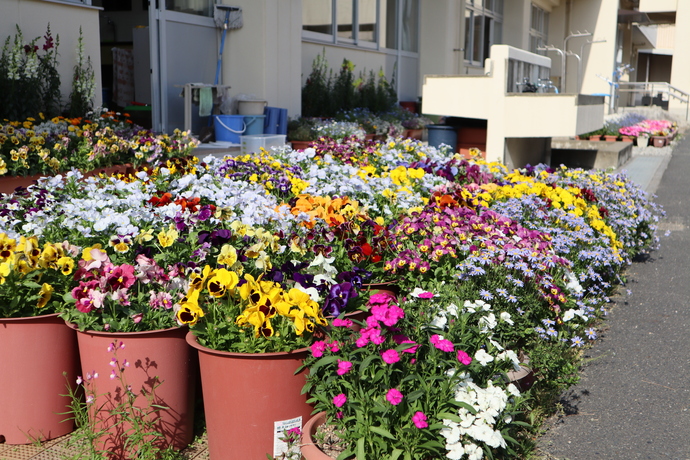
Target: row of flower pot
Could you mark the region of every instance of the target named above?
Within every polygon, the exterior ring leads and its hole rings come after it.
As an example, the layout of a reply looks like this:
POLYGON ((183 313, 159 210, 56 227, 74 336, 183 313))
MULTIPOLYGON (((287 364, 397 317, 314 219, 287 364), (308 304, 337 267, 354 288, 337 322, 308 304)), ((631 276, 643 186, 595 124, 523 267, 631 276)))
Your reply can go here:
POLYGON ((198 344, 194 335, 185 327, 138 333, 112 333, 75 330, 54 314, 32 318, 0 319, 0 349, 5 351, 0 383, 3 389, 0 393, 0 434, 7 444, 24 444, 61 437, 75 430, 69 411, 73 396, 83 392, 97 451, 107 451, 110 459, 132 458, 125 441, 133 428, 117 414, 128 407, 123 405, 130 391, 136 396, 135 404, 145 414, 160 437, 156 438, 161 447, 185 448, 193 439, 195 386, 200 369, 210 458, 229 459, 265 458, 266 454, 278 455, 282 447, 279 439, 285 430, 302 426, 309 419, 312 409, 301 392, 305 382, 305 372, 295 374, 306 356, 307 349, 284 353, 245 354, 214 351, 198 344))

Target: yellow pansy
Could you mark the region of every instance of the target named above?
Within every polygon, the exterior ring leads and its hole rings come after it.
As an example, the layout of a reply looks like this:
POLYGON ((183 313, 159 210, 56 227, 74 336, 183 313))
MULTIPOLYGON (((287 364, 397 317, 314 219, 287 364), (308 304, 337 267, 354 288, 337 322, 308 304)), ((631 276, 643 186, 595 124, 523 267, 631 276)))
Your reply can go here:
POLYGON ((39 293, 39 298, 37 304, 37 308, 41 309, 49 302, 55 289, 51 285, 47 283, 43 283, 43 284, 39 293))
POLYGON ((165 248, 172 246, 179 236, 179 232, 173 227, 172 226, 166 231, 161 231, 158 235, 158 240, 162 247, 165 248))

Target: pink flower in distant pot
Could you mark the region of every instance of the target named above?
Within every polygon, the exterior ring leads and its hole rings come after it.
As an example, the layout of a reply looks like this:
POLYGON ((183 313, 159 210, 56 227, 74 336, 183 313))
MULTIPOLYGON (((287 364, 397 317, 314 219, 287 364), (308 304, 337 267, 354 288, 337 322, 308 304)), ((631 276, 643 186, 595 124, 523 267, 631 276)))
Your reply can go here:
POLYGON ((412 420, 413 422, 418 429, 422 429, 428 427, 427 418, 427 417, 423 412, 419 411, 418 411, 413 415, 412 420))
POLYGON ((441 350, 446 352, 450 352, 454 351, 454 347, 452 342, 446 339, 444 339, 439 335, 435 334, 430 338, 430 342, 437 348, 441 350))
POLYGON ((388 364, 393 364, 399 361, 400 357, 397 351, 393 349, 389 349, 381 353, 382 359, 388 364))
POLYGON ((386 398, 389 403, 393 405, 397 405, 401 402, 403 398, 403 394, 398 390, 394 388, 392 388, 386 393, 386 398))
POLYGON ((348 361, 345 361, 338 359, 338 367, 337 374, 342 376, 346 374, 350 371, 352 367, 352 363, 348 361))
POLYGON ((462 350, 458 350, 457 355, 457 357, 458 361, 464 365, 468 365, 472 362, 472 358, 464 351, 462 350))
POLYGON ((341 407, 346 403, 347 399, 346 395, 342 393, 339 394, 333 398, 333 403, 336 407, 340 408, 341 407))

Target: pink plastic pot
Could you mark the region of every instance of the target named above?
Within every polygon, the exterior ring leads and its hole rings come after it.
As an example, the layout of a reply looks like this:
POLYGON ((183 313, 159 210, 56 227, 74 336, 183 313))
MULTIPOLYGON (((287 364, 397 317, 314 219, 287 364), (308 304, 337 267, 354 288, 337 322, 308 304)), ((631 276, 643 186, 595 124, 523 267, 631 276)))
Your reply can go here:
POLYGON ((183 450, 193 439, 194 395, 196 379, 196 353, 187 344, 185 338, 188 328, 173 328, 147 332, 115 333, 88 331, 77 331, 83 375, 98 373, 100 377, 92 380, 96 397, 93 407, 103 407, 95 417, 96 431, 107 431, 98 441, 98 449, 107 450, 112 459, 123 459, 129 457, 125 447, 125 436, 130 427, 120 421, 119 417, 108 412, 118 406, 123 396, 122 382, 116 378, 111 380, 110 375, 115 368, 110 364, 115 355, 107 349, 111 343, 124 343, 124 349, 117 349, 117 360, 122 364, 126 360, 131 364, 123 371, 126 382, 138 395, 134 405, 152 413, 155 430, 165 436, 159 444, 163 448, 170 446, 183 450), (142 391, 148 393, 154 390, 152 398, 154 404, 167 407, 154 413, 150 409, 149 399, 142 395, 142 391))
POLYGON ((295 375, 307 355, 307 348, 290 352, 253 354, 233 353, 213 350, 200 345, 191 331, 187 336, 188 343, 198 350, 208 438, 209 458, 231 460, 264 459, 268 453, 273 456, 276 439, 282 436, 282 427, 302 426, 308 420, 313 409, 307 402, 307 395, 300 393, 306 381, 306 369, 295 375))
POLYGON ((0 437, 8 444, 26 444, 41 440, 47 440, 62 436, 73 431, 74 425, 66 413, 69 409, 68 385, 76 388, 76 379, 79 365, 75 333, 55 314, 33 317, 9 319, 0 319, 0 351, 2 358, 0 378, 0 437))

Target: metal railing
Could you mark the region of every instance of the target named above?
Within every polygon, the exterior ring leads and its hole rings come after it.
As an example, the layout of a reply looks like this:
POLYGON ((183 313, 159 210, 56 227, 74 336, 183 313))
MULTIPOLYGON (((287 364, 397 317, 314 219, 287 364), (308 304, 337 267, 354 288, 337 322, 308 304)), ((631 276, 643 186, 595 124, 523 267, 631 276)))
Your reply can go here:
POLYGON ((671 99, 676 100, 685 105, 686 109, 686 121, 690 113, 690 94, 677 88, 666 82, 619 82, 617 90, 618 94, 619 104, 623 105, 624 94, 628 96, 625 106, 629 107, 656 105, 668 110, 668 103, 671 99))

